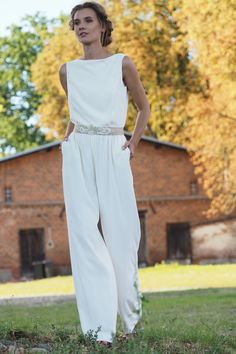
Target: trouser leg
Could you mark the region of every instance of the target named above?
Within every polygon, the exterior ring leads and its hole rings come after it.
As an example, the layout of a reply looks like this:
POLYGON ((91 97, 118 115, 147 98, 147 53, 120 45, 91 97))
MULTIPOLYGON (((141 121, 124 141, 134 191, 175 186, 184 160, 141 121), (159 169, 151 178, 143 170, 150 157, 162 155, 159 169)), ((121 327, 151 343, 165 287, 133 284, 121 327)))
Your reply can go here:
POLYGON ((125 141, 125 136, 115 136, 99 141, 97 152, 97 160, 96 177, 98 189, 98 196, 100 208, 100 212, 101 224, 104 238, 111 257, 116 276, 118 296, 118 311, 122 321, 124 332, 128 333, 132 332, 135 326, 141 317, 142 313, 140 285, 138 275, 138 250, 141 234, 141 230, 136 201, 133 184, 133 177, 130 164, 130 149, 122 150, 121 147, 125 141))
POLYGON ((63 156, 62 169, 63 185, 69 241, 69 246, 73 278, 76 295, 77 306, 80 317, 81 328, 84 334, 88 334, 91 331, 96 331, 101 327, 97 334, 97 340, 101 340, 112 341, 116 331, 117 309, 117 292, 116 281, 113 267, 108 250, 100 233, 98 228, 99 214, 99 207, 95 179, 93 158, 89 137, 80 137, 72 133, 67 141, 62 143, 62 158, 63 156))

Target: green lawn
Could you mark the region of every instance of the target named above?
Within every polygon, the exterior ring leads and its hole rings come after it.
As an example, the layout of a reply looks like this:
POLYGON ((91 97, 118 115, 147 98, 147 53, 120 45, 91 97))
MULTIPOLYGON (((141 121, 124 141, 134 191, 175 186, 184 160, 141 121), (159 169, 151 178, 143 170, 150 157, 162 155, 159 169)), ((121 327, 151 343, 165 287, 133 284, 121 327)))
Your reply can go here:
MULTIPOLYGON (((235 289, 231 288, 219 289, 210 289, 163 292, 145 294, 143 300, 143 312, 142 323, 145 331, 139 333, 138 337, 127 341, 121 340, 121 325, 119 316, 117 324, 117 335, 113 343, 114 347, 111 351, 103 349, 99 352, 146 354, 169 353, 189 354, 214 353, 231 354, 236 353, 236 302, 235 289)), ((76 304, 73 302, 42 306, 37 305, 29 307, 19 306, 2 306, 0 321, 0 338, 11 339, 17 337, 19 342, 23 343, 25 347, 34 343, 49 343, 52 348, 52 353, 58 354, 75 353, 99 353, 95 344, 90 343, 84 339, 80 329, 76 304)))
MULTIPOLYGON (((157 264, 156 266, 139 269, 139 274, 141 286, 141 291, 146 292, 186 289, 213 288, 236 287, 236 264, 212 265, 199 265, 157 264)), ((0 297, 15 296, 22 296, 58 294, 74 294, 74 289, 72 276, 57 276, 55 277, 31 281, 0 284, 0 297)))
MULTIPOLYGON (((121 354, 131 353, 136 354, 156 354, 160 353, 171 354, 199 354, 203 353, 216 354, 236 354, 236 265, 232 264, 220 265, 168 265, 163 264, 138 270, 143 294, 143 310, 142 323, 145 330, 140 332, 137 338, 124 341, 121 337, 121 323, 118 315, 117 335, 114 341, 112 350, 98 349, 97 345, 83 336, 80 327, 78 314, 75 300, 58 304, 50 304, 29 306, 9 305, 1 305, 0 310, 0 340, 14 340, 26 347, 35 343, 48 343, 51 347, 54 354, 98 353, 107 352, 121 354), (187 289, 191 290, 174 291, 173 289, 187 289)), ((0 284, 0 293, 2 297, 11 296, 23 296, 49 294, 70 294, 74 293, 72 276, 60 276, 51 278, 25 282, 0 284)))

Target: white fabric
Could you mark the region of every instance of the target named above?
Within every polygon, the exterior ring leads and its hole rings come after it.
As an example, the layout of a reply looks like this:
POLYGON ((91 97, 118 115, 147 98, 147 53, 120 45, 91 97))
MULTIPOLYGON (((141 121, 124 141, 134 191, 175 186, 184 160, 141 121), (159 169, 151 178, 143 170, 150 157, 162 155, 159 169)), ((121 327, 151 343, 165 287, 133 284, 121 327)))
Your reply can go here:
MULTIPOLYGON (((116 332, 117 312, 121 317, 124 333, 131 333, 142 314, 140 285, 138 275, 138 250, 141 234, 140 224, 133 184, 133 177, 130 162, 130 150, 121 148, 126 140, 124 135, 94 135, 80 133, 73 131, 67 141, 62 141, 62 175, 72 272, 81 327, 84 334, 92 331, 98 335, 97 340, 103 340, 112 341, 116 332), (101 222, 104 240, 98 228, 99 215, 101 222)), ((107 66, 91 63, 83 63, 85 72, 90 71, 94 73, 93 80, 84 82, 84 88, 90 92, 89 86, 99 81, 101 76, 106 77, 107 66)), ((110 123, 107 115, 102 116, 102 112, 98 106, 91 100, 90 104, 93 110, 88 110, 90 122, 95 125, 110 123), (99 124, 96 117, 100 119, 99 124)), ((118 82, 117 72, 121 74, 120 69, 121 61, 112 60, 108 65, 109 71, 114 73, 116 82, 118 82)), ((77 92, 78 98, 78 107, 83 104, 80 93, 83 87, 81 77, 77 76, 81 87, 74 87, 78 91, 69 93, 75 99, 77 92)), ((74 77, 74 82, 78 72, 82 73, 80 62, 72 65, 76 73, 73 77, 71 66, 69 78, 74 77)), ((106 95, 110 92, 107 88, 100 97, 104 105, 107 101, 106 95)), ((113 125, 122 126, 123 117, 119 116, 118 123, 113 125)), ((122 96, 117 90, 112 90, 114 95, 122 96)), ((108 83, 113 87, 114 83, 109 78, 108 83)), ((83 100, 86 100, 88 105, 89 97, 83 96, 83 100)), ((124 111, 124 107, 120 107, 120 113, 124 111)), ((70 89, 74 86, 69 83, 70 89)), ((116 101, 109 95, 113 102, 116 101)))
POLYGON ((86 125, 93 124, 99 126, 116 126, 123 127, 125 126, 128 103, 128 93, 127 88, 124 84, 122 78, 122 61, 125 54, 121 53, 117 53, 106 58, 100 59, 83 60, 77 59, 66 63, 67 71, 67 84, 70 119, 75 124, 78 122, 86 125))

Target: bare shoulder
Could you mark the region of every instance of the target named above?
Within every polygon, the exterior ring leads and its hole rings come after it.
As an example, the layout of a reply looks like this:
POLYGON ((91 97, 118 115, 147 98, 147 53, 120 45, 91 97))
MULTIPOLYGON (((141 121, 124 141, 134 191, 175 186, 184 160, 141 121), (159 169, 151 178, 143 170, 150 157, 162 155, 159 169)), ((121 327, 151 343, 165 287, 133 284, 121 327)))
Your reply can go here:
POLYGON ((139 80, 140 82, 139 75, 139 74, 136 66, 132 59, 127 55, 124 55, 123 59, 122 60, 122 69, 123 79, 124 83, 130 91, 132 90, 132 86, 138 85, 137 84, 139 80))
POLYGON ((126 80, 127 82, 128 77, 137 77, 138 75, 138 71, 136 66, 132 59, 127 55, 125 54, 122 60, 122 68, 123 76, 126 80))
POLYGON ((66 63, 65 63, 61 65, 59 69, 59 72, 60 76, 65 76, 66 74, 66 63))
POLYGON ((149 110, 149 104, 146 95, 144 87, 141 81, 139 73, 135 63, 133 61, 128 55, 124 55, 122 63, 123 81, 125 85, 130 93, 133 100, 135 104, 139 110, 145 109, 149 110))
POLYGON ((125 70, 126 68, 129 69, 135 68, 135 65, 131 58, 127 55, 125 54, 122 60, 122 66, 125 70))
POLYGON ((59 69, 59 78, 62 86, 67 96, 67 78, 66 67, 66 63, 65 63, 61 65, 59 69))

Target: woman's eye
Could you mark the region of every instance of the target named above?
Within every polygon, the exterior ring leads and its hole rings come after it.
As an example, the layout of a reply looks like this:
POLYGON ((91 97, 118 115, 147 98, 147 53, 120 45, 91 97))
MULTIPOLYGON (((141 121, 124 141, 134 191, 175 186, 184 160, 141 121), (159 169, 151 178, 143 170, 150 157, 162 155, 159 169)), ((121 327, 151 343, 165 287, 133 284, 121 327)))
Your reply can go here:
MULTIPOLYGON (((73 25, 79 25, 79 22, 77 21, 73 23, 75 24, 73 25)), ((90 19, 86 20, 86 22, 92 22, 92 20, 88 20, 90 19)))

